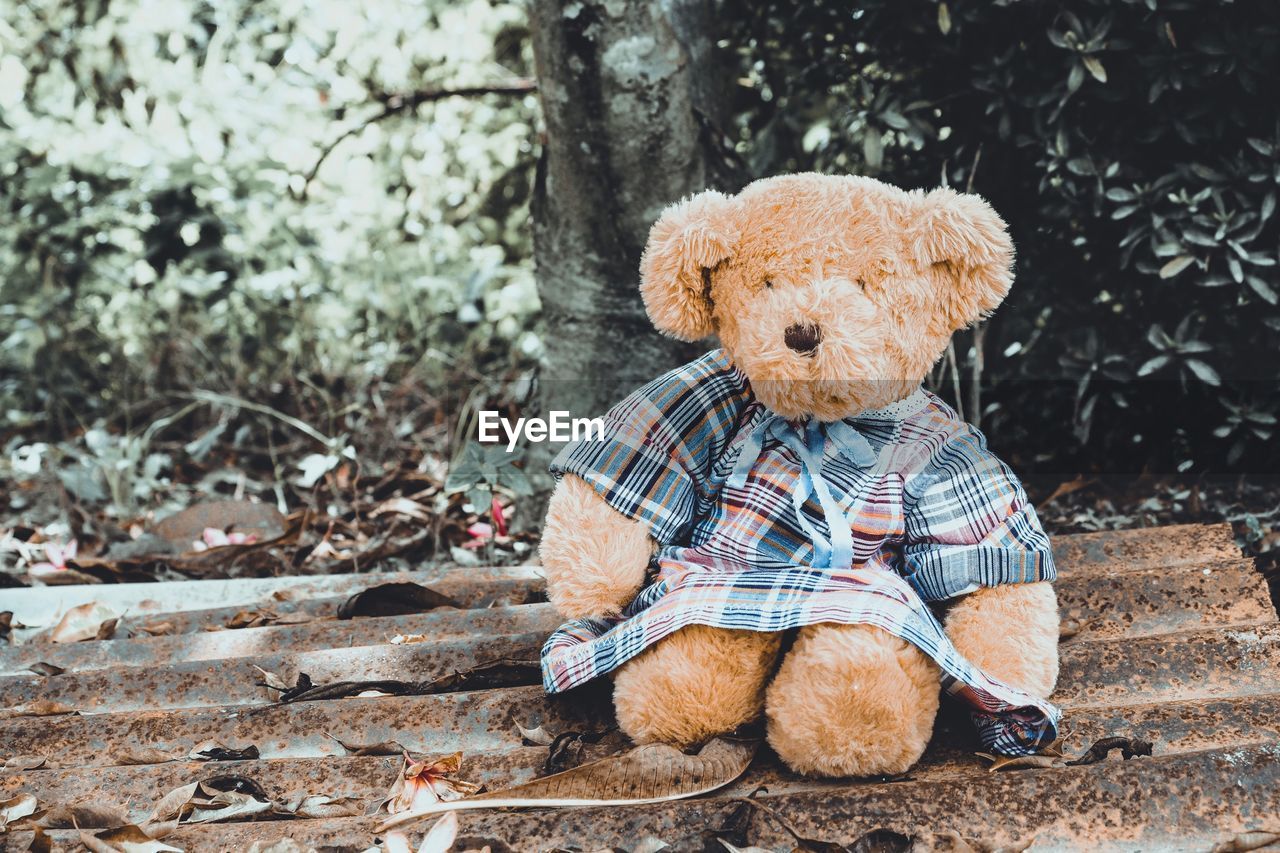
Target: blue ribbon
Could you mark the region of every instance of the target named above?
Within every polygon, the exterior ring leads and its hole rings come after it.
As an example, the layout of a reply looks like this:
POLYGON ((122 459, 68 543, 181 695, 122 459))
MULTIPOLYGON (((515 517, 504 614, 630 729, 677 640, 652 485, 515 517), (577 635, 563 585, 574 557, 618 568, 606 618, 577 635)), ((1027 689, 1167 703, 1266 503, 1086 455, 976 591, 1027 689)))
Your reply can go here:
POLYGON ((802 463, 799 487, 791 493, 798 523, 811 540, 815 551, 813 568, 848 568, 853 562, 852 526, 840 508, 822 474, 822 463, 826 442, 830 442, 842 456, 859 468, 869 467, 875 463, 877 455, 867 438, 848 422, 821 423, 811 418, 799 427, 781 416, 770 413, 749 433, 726 484, 732 488, 742 488, 761 453, 766 440, 773 438, 796 453, 802 463), (830 534, 828 540, 808 521, 802 509, 811 494, 816 495, 830 534))

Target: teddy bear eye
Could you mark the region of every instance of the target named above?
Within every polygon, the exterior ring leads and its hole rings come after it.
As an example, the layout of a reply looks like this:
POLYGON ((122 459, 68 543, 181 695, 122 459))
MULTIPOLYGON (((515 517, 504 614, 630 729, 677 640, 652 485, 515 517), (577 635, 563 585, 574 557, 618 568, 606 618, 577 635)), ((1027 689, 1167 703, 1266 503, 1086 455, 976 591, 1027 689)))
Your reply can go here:
POLYGON ((866 288, 866 282, 864 278, 858 277, 856 281, 857 286, 863 291, 865 292, 866 288))
POLYGON ((770 279, 764 279, 763 284, 764 288, 768 289, 772 289, 774 285, 773 281, 770 279))

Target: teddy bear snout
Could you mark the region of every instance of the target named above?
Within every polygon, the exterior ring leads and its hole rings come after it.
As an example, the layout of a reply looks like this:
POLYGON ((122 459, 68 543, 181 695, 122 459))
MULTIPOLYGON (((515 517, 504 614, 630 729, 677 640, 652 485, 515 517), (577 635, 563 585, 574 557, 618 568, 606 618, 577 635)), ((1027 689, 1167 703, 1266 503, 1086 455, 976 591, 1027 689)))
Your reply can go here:
POLYGON ((822 340, 822 331, 817 325, 802 323, 789 325, 784 332, 784 341, 787 347, 800 354, 811 356, 815 354, 818 346, 822 340))

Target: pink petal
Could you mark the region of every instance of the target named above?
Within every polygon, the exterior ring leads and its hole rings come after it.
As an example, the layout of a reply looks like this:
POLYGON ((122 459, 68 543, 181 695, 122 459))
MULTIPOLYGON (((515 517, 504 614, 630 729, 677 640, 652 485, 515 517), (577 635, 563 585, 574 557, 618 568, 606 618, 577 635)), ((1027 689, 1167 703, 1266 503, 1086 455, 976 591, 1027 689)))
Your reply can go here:
POLYGON ((493 527, 487 523, 482 522, 478 522, 467 528, 468 534, 477 539, 489 539, 493 534, 493 527))
POLYGON ((491 515, 493 522, 493 526, 499 536, 506 536, 508 531, 503 509, 498 499, 494 497, 491 504, 491 515))

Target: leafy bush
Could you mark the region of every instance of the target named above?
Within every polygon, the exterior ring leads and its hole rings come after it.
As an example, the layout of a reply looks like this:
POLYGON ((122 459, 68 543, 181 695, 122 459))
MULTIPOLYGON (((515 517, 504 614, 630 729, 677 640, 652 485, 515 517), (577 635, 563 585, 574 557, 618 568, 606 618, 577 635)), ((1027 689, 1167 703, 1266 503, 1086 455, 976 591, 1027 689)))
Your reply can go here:
POLYGON ((158 396, 212 387, 297 410, 296 394, 325 401, 324 389, 353 398, 373 379, 447 375, 456 356, 473 365, 526 358, 538 349, 529 324, 537 309, 526 224, 535 106, 533 95, 443 99, 403 109, 404 97, 436 89, 506 80, 529 70, 522 8, 511 3, 312 0, 36 0, 8 4, 0 26, 0 341, 0 406, 12 428, 40 427, 46 436, 75 431, 106 413, 120 427, 136 414, 149 422, 158 396))
POLYGON ((1018 285, 1009 303, 956 362, 959 372, 995 384, 977 411, 1002 446, 1060 464, 1118 470, 1229 465, 1274 469, 1280 459, 1272 438, 1280 405, 1276 384, 1280 339, 1277 192, 1280 187, 1280 101, 1272 90, 1280 76, 1280 5, 1222 0, 957 0, 872 0, 854 5, 826 0, 809 4, 757 3, 727 41, 740 46, 743 81, 739 146, 756 174, 804 168, 872 174, 907 187, 947 184, 985 194, 1009 222, 1019 251, 1018 285))

